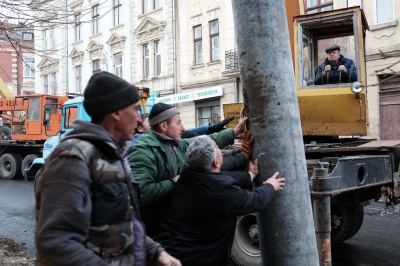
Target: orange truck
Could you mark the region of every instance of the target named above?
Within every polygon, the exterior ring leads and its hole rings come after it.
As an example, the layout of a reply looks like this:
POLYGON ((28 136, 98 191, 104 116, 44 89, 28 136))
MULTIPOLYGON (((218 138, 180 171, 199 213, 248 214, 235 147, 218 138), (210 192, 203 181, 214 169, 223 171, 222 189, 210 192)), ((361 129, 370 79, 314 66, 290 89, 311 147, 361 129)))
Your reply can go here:
POLYGON ((5 179, 14 179, 22 177, 27 178, 25 169, 29 168, 35 158, 41 157, 45 141, 50 137, 58 133, 61 127, 61 107, 71 96, 66 95, 62 96, 57 96, 37 94, 33 94, 0 99, 0 178, 5 179))

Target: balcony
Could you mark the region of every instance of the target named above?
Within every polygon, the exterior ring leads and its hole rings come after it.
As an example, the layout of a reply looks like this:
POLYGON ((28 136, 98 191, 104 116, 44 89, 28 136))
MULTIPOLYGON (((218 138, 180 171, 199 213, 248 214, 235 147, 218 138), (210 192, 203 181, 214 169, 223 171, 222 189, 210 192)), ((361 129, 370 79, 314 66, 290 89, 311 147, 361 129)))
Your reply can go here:
POLYGON ((228 50, 230 51, 225 51, 225 71, 222 72, 222 76, 225 77, 240 78, 239 67, 238 57, 237 52, 236 50, 228 50))

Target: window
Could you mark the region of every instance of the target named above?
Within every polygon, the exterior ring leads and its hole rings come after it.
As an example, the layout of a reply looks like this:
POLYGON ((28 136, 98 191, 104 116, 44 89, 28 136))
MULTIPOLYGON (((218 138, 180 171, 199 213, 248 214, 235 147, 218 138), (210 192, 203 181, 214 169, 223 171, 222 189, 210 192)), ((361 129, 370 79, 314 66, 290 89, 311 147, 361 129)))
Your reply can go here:
POLYGON ((50 31, 50 38, 51 40, 49 44, 50 49, 55 48, 56 43, 55 32, 54 28, 51 28, 50 31))
POLYGON ((298 35, 302 34, 302 38, 298 39, 298 44, 299 56, 296 63, 296 75, 298 75, 299 86, 304 89, 308 89, 314 85, 318 86, 322 85, 326 87, 335 86, 339 83, 350 83, 357 80, 360 81, 362 70, 360 65, 359 52, 361 48, 360 43, 355 37, 353 30, 353 26, 345 28, 340 25, 351 25, 353 18, 344 16, 339 18, 335 16, 324 17, 317 13, 311 16, 306 20, 299 21, 298 35), (340 55, 348 59, 346 62, 347 75, 340 74, 332 76, 326 75, 325 77, 321 74, 326 64, 327 54, 325 48, 335 45, 340 46, 340 55), (328 29, 333 28, 341 28, 341 30, 334 33, 328 29))
POLYGON ((72 106, 65 109, 65 115, 64 128, 67 129, 72 128, 74 123, 78 118, 78 107, 76 106, 72 106))
POLYGON ((51 95, 57 95, 57 84, 56 73, 50 73, 49 78, 49 85, 51 89, 51 95))
POLYGON ((101 71, 100 63, 100 59, 96 59, 92 61, 92 73, 95 73, 101 71))
POLYGON ((160 0, 154 0, 154 9, 156 9, 160 8, 160 0))
POLYGON ((159 42, 158 40, 154 42, 154 76, 158 77, 160 75, 161 71, 161 57, 160 44, 160 40, 159 42))
POLYGON ((142 0, 143 9, 143 13, 147 13, 150 12, 150 4, 153 9, 154 10, 160 8, 161 4, 160 6, 160 0, 142 0))
POLYGON ((121 1, 123 0, 113 0, 113 8, 114 22, 114 26, 120 25, 122 20, 122 14, 121 1))
POLYGON ((220 60, 219 33, 219 24, 218 20, 214 20, 209 23, 210 29, 210 44, 211 50, 210 48, 211 56, 211 61, 215 61, 220 60))
POLYGON ((75 41, 77 41, 81 40, 81 14, 79 13, 74 16, 75 35, 75 41))
POLYGON ((326 11, 333 10, 333 1, 331 0, 307 0, 306 3, 306 10, 307 14, 309 14, 321 12, 326 11))
POLYGON ((386 0, 382 1, 374 0, 374 14, 373 23, 376 24, 392 21, 394 20, 394 9, 393 0, 386 0))
POLYGON ((81 65, 77 65, 76 67, 75 65, 75 84, 76 92, 80 93, 81 92, 82 92, 81 80, 82 72, 81 74, 82 70, 82 69, 81 65))
POLYGON ((99 17, 100 19, 99 12, 99 4, 92 6, 92 33, 93 35, 99 33, 99 17))
POLYGON ((143 13, 148 13, 149 11, 149 0, 143 0, 143 13))
POLYGON ((47 88, 49 88, 48 75, 44 75, 42 76, 43 92, 44 94, 48 94, 49 89, 47 88))
POLYGON ((56 73, 54 72, 42 76, 43 92, 44 94, 48 94, 50 93, 53 95, 57 95, 57 84, 56 73))
POLYGON ((220 112, 220 106, 218 105, 211 105, 213 106, 209 106, 199 107, 197 108, 198 118, 198 122, 199 126, 205 126, 209 124, 209 123, 213 124, 219 121, 220 121, 221 117, 220 112))
POLYGON ((25 62, 24 67, 24 77, 34 77, 34 59, 32 58, 25 58, 24 61, 25 62))
POLYGON ((50 47, 49 42, 50 38, 49 34, 50 35, 49 29, 45 29, 44 31, 43 29, 43 48, 44 50, 48 50, 50 47))
POLYGON ((195 65, 202 64, 202 36, 201 25, 194 27, 194 53, 195 65))
POLYGON ((29 41, 33 40, 33 33, 29 32, 23 32, 23 37, 22 37, 24 41, 29 41))
POLYGON ((118 54, 114 54, 114 74, 122 78, 123 73, 122 70, 123 69, 122 66, 122 53, 116 53, 118 54))
POLYGON ((150 64, 149 57, 149 46, 148 44, 144 44, 143 47, 143 78, 145 79, 149 78, 149 62, 150 64))

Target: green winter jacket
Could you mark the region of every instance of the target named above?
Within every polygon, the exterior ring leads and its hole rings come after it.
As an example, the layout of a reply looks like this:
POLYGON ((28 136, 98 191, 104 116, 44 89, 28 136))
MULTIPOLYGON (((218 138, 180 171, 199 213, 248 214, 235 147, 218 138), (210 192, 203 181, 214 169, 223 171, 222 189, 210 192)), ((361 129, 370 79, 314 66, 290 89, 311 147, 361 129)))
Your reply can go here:
MULTIPOLYGON (((132 146, 129 152, 128 157, 134 179, 139 183, 141 189, 140 208, 141 216, 145 223, 148 235, 152 236, 156 234, 169 202, 175 183, 172 179, 174 175, 172 163, 168 152, 157 138, 151 129, 148 133, 142 135, 132 146)), ((233 143, 234 137, 233 129, 225 129, 223 131, 209 135, 217 144, 221 148, 225 147, 233 143)), ((185 161, 185 153, 188 146, 195 138, 183 139, 177 144, 176 148, 179 158, 180 164, 179 166, 180 172, 184 169, 185 161)))

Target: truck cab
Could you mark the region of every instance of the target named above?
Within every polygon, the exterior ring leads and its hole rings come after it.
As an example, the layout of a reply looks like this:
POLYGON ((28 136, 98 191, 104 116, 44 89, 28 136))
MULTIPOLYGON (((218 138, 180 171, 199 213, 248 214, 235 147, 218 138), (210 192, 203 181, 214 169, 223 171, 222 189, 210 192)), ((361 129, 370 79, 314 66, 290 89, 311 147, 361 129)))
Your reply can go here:
POLYGON ((61 110, 61 130, 57 134, 50 137, 45 141, 43 149, 43 157, 35 159, 32 163, 30 167, 27 171, 28 178, 33 178, 38 174, 39 170, 44 163, 46 159, 49 155, 60 142, 61 138, 70 131, 71 132, 74 121, 80 119, 80 120, 91 121, 90 117, 87 113, 83 106, 83 97, 79 97, 66 101, 61 110))
POLYGON ((346 136, 364 136, 368 135, 367 107, 366 74, 364 39, 368 25, 363 12, 359 7, 354 7, 294 17, 294 54, 295 76, 302 126, 303 136, 313 139, 309 137, 346 136), (356 67, 347 71, 357 74, 357 82, 352 82, 344 78, 338 83, 324 83, 316 85, 314 83, 319 65, 323 65, 327 55, 325 49, 333 45, 340 46, 340 54, 346 58, 353 60, 356 67))

